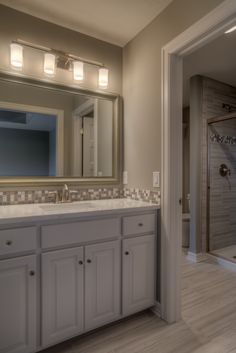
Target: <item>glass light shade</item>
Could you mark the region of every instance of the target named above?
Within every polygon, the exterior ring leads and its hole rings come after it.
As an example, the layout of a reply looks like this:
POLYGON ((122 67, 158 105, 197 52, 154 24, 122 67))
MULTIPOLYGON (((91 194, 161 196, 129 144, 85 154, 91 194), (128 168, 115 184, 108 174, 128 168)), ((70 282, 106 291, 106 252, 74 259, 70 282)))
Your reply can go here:
POLYGON ((54 54, 49 53, 45 53, 44 56, 44 72, 49 75, 53 75, 55 71, 55 59, 56 59, 54 54))
POLYGON ((82 81, 84 78, 84 63, 80 61, 74 61, 73 64, 73 68, 74 80, 82 81))
POLYGON ((10 57, 11 65, 19 69, 23 67, 23 47, 20 45, 15 43, 11 43, 10 46, 10 57))
POLYGON ((100 68, 99 71, 99 82, 98 82, 100 87, 103 88, 107 88, 108 86, 108 73, 109 73, 108 69, 104 68, 100 68))

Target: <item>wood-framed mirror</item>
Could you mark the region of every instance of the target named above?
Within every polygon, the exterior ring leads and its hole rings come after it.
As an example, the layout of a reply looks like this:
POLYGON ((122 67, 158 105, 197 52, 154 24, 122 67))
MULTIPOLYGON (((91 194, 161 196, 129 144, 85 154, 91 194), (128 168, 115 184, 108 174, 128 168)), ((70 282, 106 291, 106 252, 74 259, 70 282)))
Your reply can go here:
POLYGON ((122 131, 121 100, 120 96, 99 91, 91 91, 78 88, 74 86, 67 86, 25 77, 0 73, 0 186, 35 185, 53 185, 65 183, 86 185, 93 184, 98 185, 119 184, 121 179, 121 139, 122 131))

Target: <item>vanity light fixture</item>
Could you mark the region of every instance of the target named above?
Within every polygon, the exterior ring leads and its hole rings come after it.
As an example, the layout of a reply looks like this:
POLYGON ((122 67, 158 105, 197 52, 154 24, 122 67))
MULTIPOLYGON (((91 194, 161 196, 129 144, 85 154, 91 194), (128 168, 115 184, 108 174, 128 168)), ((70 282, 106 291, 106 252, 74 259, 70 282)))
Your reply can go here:
POLYGON ((74 80, 79 81, 83 81, 84 77, 84 63, 81 61, 74 61, 73 64, 73 70, 74 80))
POLYGON ((23 47, 20 45, 15 43, 11 43, 10 48, 10 57, 11 65, 16 68, 21 69, 23 66, 23 47))
POLYGON ((236 29, 236 25, 232 27, 223 33, 228 34, 234 32, 236 29))
POLYGON ((108 69, 104 68, 99 68, 99 79, 98 81, 99 87, 103 88, 107 88, 108 86, 108 69))
POLYGON ((64 70, 73 71, 73 76, 75 81, 83 81, 84 77, 84 65, 90 65, 94 66, 98 68, 98 86, 103 89, 106 89, 108 86, 108 75, 109 71, 102 63, 83 58, 58 50, 28 42, 20 39, 17 39, 10 44, 11 50, 11 63, 13 67, 18 68, 22 68, 23 64, 23 48, 25 47, 43 52, 44 54, 44 73, 51 76, 55 74, 56 67, 64 70))
POLYGON ((55 71, 55 62, 56 58, 54 54, 49 53, 45 53, 44 56, 44 73, 48 74, 49 75, 54 75, 55 71))

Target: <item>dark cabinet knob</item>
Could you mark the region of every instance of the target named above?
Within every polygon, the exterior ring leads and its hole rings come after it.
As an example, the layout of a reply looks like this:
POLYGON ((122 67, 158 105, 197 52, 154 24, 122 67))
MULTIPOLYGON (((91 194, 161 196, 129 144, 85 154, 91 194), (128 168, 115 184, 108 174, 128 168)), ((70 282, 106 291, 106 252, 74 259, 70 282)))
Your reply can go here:
POLYGON ((91 263, 92 262, 91 259, 87 259, 87 263, 91 263))
POLYGON ((129 251, 125 251, 125 255, 129 255, 129 251))
POLYGON ((138 226, 141 227, 143 226, 143 223, 139 222, 141 223, 138 223, 138 226))
POLYGON ((7 246, 11 246, 12 245, 12 241, 11 240, 7 240, 6 243, 7 246))
POLYGON ((80 259, 78 263, 80 264, 78 265, 83 265, 83 261, 81 260, 80 259))
POLYGON ((35 271, 32 270, 29 272, 30 276, 34 276, 35 275, 35 271))

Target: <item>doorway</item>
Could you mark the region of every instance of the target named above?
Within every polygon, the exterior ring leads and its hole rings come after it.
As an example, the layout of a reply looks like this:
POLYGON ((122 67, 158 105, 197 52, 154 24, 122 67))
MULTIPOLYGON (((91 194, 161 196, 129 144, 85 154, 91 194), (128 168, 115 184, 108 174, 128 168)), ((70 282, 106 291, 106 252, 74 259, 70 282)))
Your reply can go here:
POLYGON ((181 315, 181 251, 182 229, 182 94, 183 74, 182 70, 183 58, 187 55, 215 38, 231 27, 236 23, 236 2, 227 0, 168 44, 162 50, 162 167, 161 212, 162 225, 161 230, 161 247, 162 255, 161 274, 161 317, 170 323, 180 320, 181 315))

